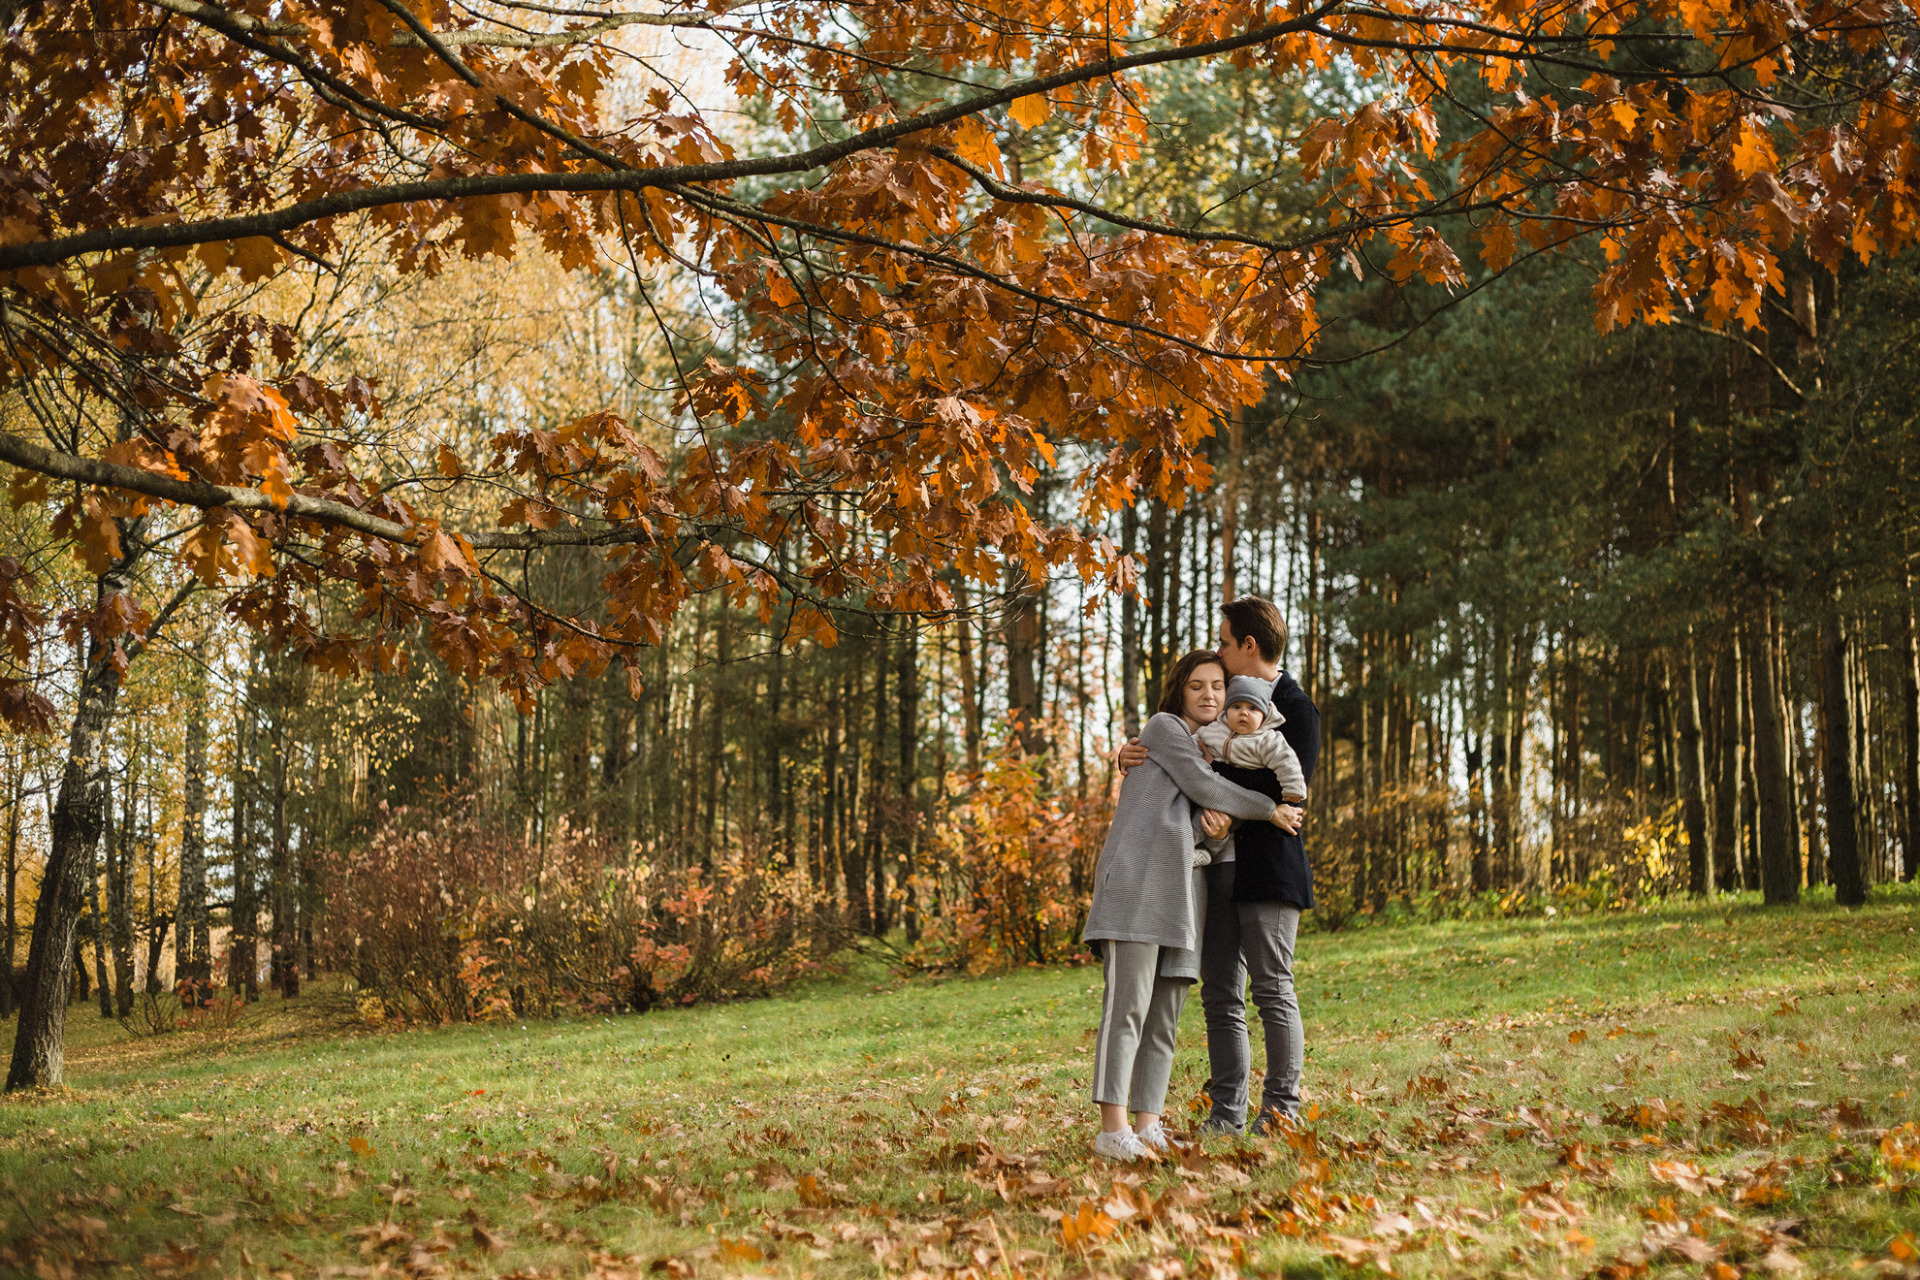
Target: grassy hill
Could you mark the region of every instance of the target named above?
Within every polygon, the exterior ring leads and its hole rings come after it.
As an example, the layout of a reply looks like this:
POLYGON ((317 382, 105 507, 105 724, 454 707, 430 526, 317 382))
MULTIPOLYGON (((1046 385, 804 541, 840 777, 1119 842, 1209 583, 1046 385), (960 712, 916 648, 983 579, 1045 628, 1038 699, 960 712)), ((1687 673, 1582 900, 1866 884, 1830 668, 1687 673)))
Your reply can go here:
MULTIPOLYGON (((831 1276, 900 1273, 986 1277, 1310 1275, 1380 1268, 1401 1275, 1586 1275, 1913 1272, 1920 1219, 1920 900, 1897 891, 1856 913, 1820 906, 1770 912, 1746 901, 1622 914, 1374 929, 1302 938, 1300 988, 1308 1029, 1308 1117, 1297 1132, 1262 1144, 1213 1140, 1180 1162, 1130 1171, 1090 1161, 1087 1081, 1100 978, 1096 969, 1033 970, 994 978, 901 978, 870 961, 772 1000, 623 1017, 379 1032, 356 1026, 340 993, 254 1007, 238 1026, 136 1036, 75 1005, 67 1092, 0 1101, 0 1273, 97 1276, 116 1263, 146 1274, 831 1276)), ((1206 1069, 1197 998, 1189 1003, 1174 1091, 1182 1107, 1197 1097, 1206 1069)))

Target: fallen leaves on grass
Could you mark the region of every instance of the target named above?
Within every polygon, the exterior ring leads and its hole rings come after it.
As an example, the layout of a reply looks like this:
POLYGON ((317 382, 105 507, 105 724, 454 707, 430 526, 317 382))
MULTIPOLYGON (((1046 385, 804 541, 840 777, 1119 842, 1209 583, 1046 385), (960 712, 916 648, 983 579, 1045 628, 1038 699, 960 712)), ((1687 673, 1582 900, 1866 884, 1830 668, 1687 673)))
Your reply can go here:
POLYGON ((1657 1096, 1642 1102, 1630 1102, 1623 1104, 1608 1103, 1603 1105, 1602 1114, 1605 1123, 1616 1127, 1655 1131, 1684 1120, 1685 1106, 1678 1102, 1670 1103, 1657 1096))
POLYGON ((720 1256, 728 1260, 746 1263, 757 1263, 765 1260, 766 1256, 764 1251, 749 1240, 721 1237, 718 1241, 718 1249, 720 1256))
POLYGON ((1649 1176, 1656 1181, 1674 1186, 1685 1192, 1695 1195, 1706 1195, 1726 1185, 1726 1179, 1709 1175, 1696 1163, 1685 1160, 1651 1161, 1648 1167, 1649 1176))
POLYGON ((1092 1244, 1113 1235, 1118 1225, 1115 1219, 1094 1205, 1092 1201, 1083 1199, 1077 1205, 1073 1213, 1063 1216, 1060 1223, 1060 1236, 1062 1245, 1069 1250, 1084 1251, 1092 1244))
POLYGON ((1743 1145, 1770 1145, 1779 1140, 1782 1135, 1769 1121, 1763 1105, 1764 1093, 1761 1101, 1749 1096, 1737 1103, 1715 1102, 1709 1106, 1702 1120, 1703 1126, 1743 1145))
POLYGON ((1562 1149, 1557 1163, 1561 1166, 1574 1170, 1593 1182, 1602 1182, 1612 1179, 1615 1164, 1612 1159, 1596 1155, 1589 1151, 1584 1143, 1576 1141, 1565 1145, 1562 1149))
POLYGON ((1920 1195, 1920 1124, 1905 1122, 1888 1130, 1881 1138, 1878 1147, 1877 1187, 1893 1195, 1903 1196, 1920 1195))
POLYGON ((1745 1071, 1762 1069, 1767 1065, 1766 1060, 1759 1052, 1757 1048, 1743 1043, 1739 1037, 1729 1034, 1727 1038, 1731 1052, 1729 1064, 1735 1071, 1745 1071))

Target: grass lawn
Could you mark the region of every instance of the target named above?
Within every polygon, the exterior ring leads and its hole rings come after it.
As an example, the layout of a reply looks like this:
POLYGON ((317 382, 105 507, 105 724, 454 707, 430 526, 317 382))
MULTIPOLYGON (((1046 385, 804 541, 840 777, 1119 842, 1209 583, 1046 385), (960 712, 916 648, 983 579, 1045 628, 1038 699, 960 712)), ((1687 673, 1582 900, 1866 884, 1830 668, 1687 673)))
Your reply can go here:
MULTIPOLYGON (((1896 891, 1857 913, 1820 905, 1770 912, 1747 900, 1626 914, 1380 928, 1301 939, 1299 986, 1307 1024, 1309 1113, 1298 1131, 1269 1142, 1212 1141, 1180 1162, 1130 1172, 1089 1160, 1094 1114, 1086 1093, 1100 976, 1091 968, 1038 969, 995 978, 908 978, 868 964, 767 1001, 611 1018, 374 1033, 323 1010, 344 1000, 263 1001, 235 1031, 133 1037, 80 1004, 70 1011, 69 1090, 0 1101, 0 1274, 406 1275, 817 1276, 968 1273, 988 1277, 1338 1275, 1375 1267, 1406 1275, 1913 1275, 1920 1224, 1920 898, 1896 891)), ((1185 1124, 1206 1072, 1197 998, 1187 1008, 1170 1119, 1185 1124)))

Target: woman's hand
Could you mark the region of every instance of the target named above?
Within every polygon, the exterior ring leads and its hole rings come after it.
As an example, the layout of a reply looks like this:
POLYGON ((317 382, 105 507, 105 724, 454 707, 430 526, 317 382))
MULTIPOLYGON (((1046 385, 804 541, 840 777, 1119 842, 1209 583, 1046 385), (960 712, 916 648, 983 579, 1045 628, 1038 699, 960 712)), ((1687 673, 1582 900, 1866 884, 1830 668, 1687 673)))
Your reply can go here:
POLYGON ((1298 834, 1304 815, 1303 808, 1284 802, 1276 805, 1271 820, 1275 826, 1290 834, 1298 834))
POLYGON ((1228 814, 1212 809, 1205 809, 1200 813, 1202 828, 1210 838, 1218 839, 1228 834, 1231 829, 1232 819, 1228 814))

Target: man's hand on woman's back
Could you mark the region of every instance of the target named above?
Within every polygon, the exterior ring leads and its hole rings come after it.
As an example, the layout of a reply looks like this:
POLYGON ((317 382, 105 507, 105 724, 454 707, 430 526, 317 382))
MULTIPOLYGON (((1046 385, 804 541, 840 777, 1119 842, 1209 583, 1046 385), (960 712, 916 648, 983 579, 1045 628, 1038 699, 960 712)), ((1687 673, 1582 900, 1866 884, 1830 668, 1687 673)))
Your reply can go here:
POLYGON ((1149 754, 1146 747, 1142 746, 1138 737, 1133 737, 1123 744, 1116 755, 1116 763, 1123 774, 1147 761, 1149 754))

